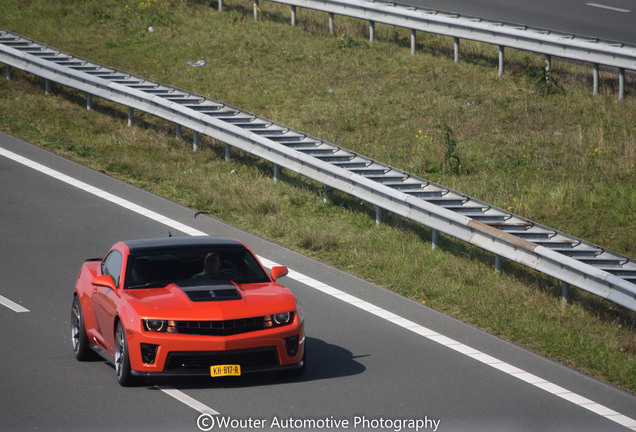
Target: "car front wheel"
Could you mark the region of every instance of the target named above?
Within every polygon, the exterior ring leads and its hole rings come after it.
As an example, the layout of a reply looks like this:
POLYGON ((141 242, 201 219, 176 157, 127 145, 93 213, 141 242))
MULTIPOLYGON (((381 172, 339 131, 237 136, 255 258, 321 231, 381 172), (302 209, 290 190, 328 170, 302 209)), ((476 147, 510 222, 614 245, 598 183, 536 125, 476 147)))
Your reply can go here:
POLYGON ((121 386, 130 386, 136 383, 135 377, 131 375, 131 370, 128 347, 126 336, 122 323, 118 321, 115 334, 115 367, 117 380, 121 386))
POLYGON ((90 347, 86 332, 81 304, 78 297, 74 295, 74 299, 72 304, 71 325, 72 347, 73 347, 74 355, 77 360, 84 361, 94 359, 96 356, 90 347))

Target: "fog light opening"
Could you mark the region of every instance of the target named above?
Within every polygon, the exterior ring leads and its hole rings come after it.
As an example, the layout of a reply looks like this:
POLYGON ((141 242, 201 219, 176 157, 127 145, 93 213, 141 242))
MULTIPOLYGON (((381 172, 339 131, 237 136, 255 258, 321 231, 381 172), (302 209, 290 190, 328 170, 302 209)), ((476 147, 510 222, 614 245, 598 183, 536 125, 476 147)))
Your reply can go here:
POLYGON ((285 339, 284 338, 287 354, 291 357, 297 355, 298 351, 299 338, 297 334, 296 336, 289 337, 285 339))
POLYGON ((142 359, 143 363, 148 364, 154 364, 158 348, 158 345, 142 343, 140 343, 142 359))

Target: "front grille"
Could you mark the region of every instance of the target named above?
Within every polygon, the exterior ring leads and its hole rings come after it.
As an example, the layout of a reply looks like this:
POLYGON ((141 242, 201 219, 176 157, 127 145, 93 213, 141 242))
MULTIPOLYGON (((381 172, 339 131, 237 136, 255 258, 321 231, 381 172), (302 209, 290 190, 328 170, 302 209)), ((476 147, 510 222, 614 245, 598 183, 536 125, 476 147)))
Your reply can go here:
POLYGON ((218 336, 226 336, 250 332, 260 330, 264 328, 264 317, 249 318, 232 320, 218 321, 175 321, 175 326, 178 334, 183 334, 197 335, 218 336))
POLYGON ((243 350, 199 352, 173 352, 168 354, 165 368, 165 372, 194 372, 199 371, 208 372, 211 365, 233 364, 239 364, 242 370, 246 372, 275 367, 279 365, 277 353, 274 347, 243 350))

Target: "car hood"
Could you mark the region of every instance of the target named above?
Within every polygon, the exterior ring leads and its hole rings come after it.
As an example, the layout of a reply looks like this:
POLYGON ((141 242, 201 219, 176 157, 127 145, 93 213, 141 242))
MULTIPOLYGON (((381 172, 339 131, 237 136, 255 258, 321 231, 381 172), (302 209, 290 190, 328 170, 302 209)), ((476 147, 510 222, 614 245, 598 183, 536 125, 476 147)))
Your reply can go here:
POLYGON ((125 291, 127 303, 140 315, 157 319, 192 320, 224 320, 260 316, 294 310, 296 306, 295 298, 289 289, 275 283, 261 283, 240 285, 229 282, 224 284, 201 284, 182 286, 170 284, 163 288, 130 289, 125 291))

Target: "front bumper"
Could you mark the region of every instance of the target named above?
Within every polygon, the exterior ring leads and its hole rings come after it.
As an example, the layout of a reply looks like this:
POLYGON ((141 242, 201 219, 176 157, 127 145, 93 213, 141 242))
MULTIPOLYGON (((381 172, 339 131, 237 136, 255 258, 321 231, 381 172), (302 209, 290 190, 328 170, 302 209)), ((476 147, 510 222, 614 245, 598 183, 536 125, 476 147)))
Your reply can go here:
POLYGON ((296 321, 288 326, 229 336, 207 336, 143 332, 128 334, 128 343, 132 374, 138 376, 210 376, 210 366, 216 365, 235 364, 241 365, 241 374, 291 369, 298 369, 302 367, 305 344, 304 323, 296 321), (153 355, 148 355, 149 350, 153 355))
POLYGON ((147 372, 132 370, 132 375, 148 377, 179 377, 210 376, 210 367, 214 365, 231 364, 241 364, 241 375, 256 373, 293 370, 301 369, 304 365, 302 358, 299 363, 283 365, 271 360, 276 354, 275 349, 273 347, 265 350, 242 350, 219 352, 181 352, 169 353, 165 369, 160 372, 147 372), (254 357, 258 358, 263 357, 262 361, 254 362, 254 357))

